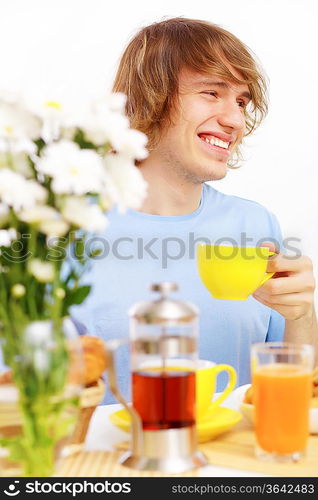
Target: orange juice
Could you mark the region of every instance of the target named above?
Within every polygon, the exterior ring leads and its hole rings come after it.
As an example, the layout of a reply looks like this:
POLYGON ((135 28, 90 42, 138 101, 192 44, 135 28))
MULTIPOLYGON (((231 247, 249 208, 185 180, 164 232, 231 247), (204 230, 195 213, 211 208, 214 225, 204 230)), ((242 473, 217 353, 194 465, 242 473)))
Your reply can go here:
POLYGON ((290 364, 278 363, 257 367, 253 374, 253 402, 255 406, 255 427, 258 443, 264 451, 282 454, 286 454, 305 450, 309 429, 309 409, 311 390, 311 375, 305 368, 290 364))

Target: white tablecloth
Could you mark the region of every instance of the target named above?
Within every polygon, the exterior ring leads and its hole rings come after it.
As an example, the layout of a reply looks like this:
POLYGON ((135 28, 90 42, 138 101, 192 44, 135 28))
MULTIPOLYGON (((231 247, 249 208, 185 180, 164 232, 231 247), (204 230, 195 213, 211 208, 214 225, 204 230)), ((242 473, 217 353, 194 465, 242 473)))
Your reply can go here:
MULTIPOLYGON (((85 446, 86 451, 100 450, 105 451, 113 451, 116 445, 123 441, 127 441, 129 438, 129 434, 120 430, 110 422, 108 416, 122 407, 120 404, 115 404, 111 405, 102 405, 96 408, 91 420, 86 439, 85 446)), ((200 475, 207 477, 251 477, 256 476, 261 477, 265 477, 265 475, 244 470, 221 467, 212 465, 208 465, 200 469, 200 475)), ((238 399, 235 391, 223 402, 222 406, 234 409, 238 409, 238 399)))

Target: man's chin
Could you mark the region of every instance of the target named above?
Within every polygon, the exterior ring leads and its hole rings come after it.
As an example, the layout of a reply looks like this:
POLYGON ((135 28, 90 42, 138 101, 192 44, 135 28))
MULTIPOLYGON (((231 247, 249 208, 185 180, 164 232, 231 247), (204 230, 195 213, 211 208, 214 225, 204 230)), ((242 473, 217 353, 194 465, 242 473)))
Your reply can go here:
POLYGON ((202 181, 200 182, 205 182, 221 180, 222 179, 226 176, 228 172, 228 168, 226 164, 223 165, 225 166, 218 165, 218 167, 214 169, 209 169, 209 171, 203 173, 202 176, 202 181))

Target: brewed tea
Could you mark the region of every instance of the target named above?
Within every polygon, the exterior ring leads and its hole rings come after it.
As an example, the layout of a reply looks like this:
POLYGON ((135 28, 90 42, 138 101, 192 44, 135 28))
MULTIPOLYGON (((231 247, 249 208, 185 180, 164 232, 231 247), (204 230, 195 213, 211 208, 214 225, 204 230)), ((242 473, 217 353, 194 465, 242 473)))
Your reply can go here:
POLYGON ((154 370, 140 371, 132 373, 132 392, 133 406, 141 417, 144 430, 154 430, 187 427, 195 424, 195 373, 192 371, 183 371, 178 368, 171 368, 167 367, 164 371, 154 370))

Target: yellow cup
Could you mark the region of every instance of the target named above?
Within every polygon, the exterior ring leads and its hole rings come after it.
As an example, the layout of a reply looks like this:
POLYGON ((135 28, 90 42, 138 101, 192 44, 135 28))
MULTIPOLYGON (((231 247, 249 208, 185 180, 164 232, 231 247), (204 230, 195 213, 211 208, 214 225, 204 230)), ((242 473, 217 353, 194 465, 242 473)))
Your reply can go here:
POLYGON ((196 378, 196 417, 199 421, 207 412, 217 408, 233 390, 236 384, 237 376, 235 369, 231 365, 223 364, 219 364, 206 360, 197 360, 196 378), (228 382, 223 392, 222 392, 212 401, 214 395, 216 390, 217 375, 224 371, 228 373, 228 382))
POLYGON ((197 247, 197 264, 200 277, 203 283, 214 298, 232 300, 246 300, 253 292, 275 274, 266 272, 268 257, 276 252, 271 251, 266 247, 239 247, 199 244, 197 247))
MULTIPOLYGON (((165 361, 165 371, 170 372, 178 371, 187 372, 195 372, 196 415, 196 421, 200 420, 206 413, 218 408, 235 387, 237 379, 237 374, 235 370, 231 365, 225 364, 217 364, 209 360, 196 359, 194 368, 193 360, 189 359, 173 359, 167 358, 165 361), (224 371, 228 373, 228 381, 224 390, 214 399, 218 374, 224 371)), ((163 371, 162 364, 155 366, 152 362, 142 364, 143 369, 148 371, 163 371)))

